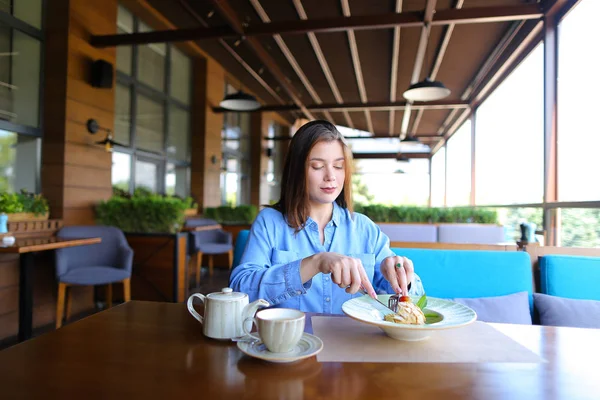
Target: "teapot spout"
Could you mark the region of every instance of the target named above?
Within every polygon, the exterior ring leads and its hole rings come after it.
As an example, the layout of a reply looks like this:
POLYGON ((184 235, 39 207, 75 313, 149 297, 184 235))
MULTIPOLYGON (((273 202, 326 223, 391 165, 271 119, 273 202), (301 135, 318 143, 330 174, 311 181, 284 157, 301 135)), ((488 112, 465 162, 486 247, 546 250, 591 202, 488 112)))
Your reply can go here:
POLYGON ((259 307, 268 307, 271 305, 266 300, 260 299, 246 305, 243 309, 242 312, 243 319, 242 320, 243 325, 249 324, 249 331, 252 326, 251 321, 259 307))

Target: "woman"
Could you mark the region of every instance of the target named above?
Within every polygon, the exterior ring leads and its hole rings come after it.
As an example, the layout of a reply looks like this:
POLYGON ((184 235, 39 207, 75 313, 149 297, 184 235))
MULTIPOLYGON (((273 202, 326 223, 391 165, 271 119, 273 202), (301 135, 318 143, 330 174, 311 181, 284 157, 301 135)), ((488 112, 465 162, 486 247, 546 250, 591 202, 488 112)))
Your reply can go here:
POLYGON ((229 283, 234 290, 248 293, 251 301, 261 297, 276 306, 294 308, 309 312, 342 314, 342 304, 353 297, 360 296, 357 292, 362 288, 373 298, 376 292, 422 294, 423 288, 410 260, 395 255, 389 248, 389 240, 371 220, 362 214, 352 212, 351 179, 352 155, 342 136, 332 123, 318 120, 303 125, 292 138, 283 171, 280 201, 273 206, 262 210, 253 224, 240 265, 233 270, 229 283))

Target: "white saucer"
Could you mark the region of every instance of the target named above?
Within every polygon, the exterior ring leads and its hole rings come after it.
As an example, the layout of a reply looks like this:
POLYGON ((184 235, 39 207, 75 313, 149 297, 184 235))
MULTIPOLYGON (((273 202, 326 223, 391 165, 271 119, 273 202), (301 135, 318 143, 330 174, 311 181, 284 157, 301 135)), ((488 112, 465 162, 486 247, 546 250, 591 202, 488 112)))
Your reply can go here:
POLYGON ((256 342, 238 341, 237 346, 242 352, 249 356, 261 359, 269 362, 278 363, 289 363, 301 360, 318 354, 323 348, 323 343, 320 338, 304 332, 300 340, 292 351, 285 353, 274 353, 267 350, 265 345, 261 342, 256 342))

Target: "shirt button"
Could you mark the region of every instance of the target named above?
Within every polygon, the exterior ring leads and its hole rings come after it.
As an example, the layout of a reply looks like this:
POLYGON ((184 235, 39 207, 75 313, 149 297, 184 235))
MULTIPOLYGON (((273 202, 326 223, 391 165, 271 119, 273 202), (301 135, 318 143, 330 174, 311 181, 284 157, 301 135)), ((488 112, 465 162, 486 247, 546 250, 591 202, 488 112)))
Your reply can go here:
POLYGON ((326 302, 329 302, 330 301, 330 297, 326 297, 325 301, 326 299, 326 302))
POLYGON ((324 279, 327 283, 329 281, 329 277, 325 277, 324 279))
POLYGON ((302 293, 299 289, 296 293, 299 295, 302 294, 302 293))

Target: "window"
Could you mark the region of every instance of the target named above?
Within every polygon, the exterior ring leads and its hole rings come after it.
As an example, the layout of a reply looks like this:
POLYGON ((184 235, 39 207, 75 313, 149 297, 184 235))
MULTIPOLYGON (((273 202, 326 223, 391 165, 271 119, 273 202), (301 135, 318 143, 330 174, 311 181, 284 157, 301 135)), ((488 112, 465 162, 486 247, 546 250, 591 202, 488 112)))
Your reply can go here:
POLYGON ((23 189, 33 192, 39 192, 40 184, 41 131, 40 126, 40 82, 43 34, 42 30, 43 14, 42 0, 0 0, 0 53, 0 192, 14 192, 23 189))
POLYGON ((130 191, 131 161, 131 157, 129 154, 114 152, 112 156, 112 186, 121 190, 128 192, 130 191))
MULTIPOLYGON (((190 135, 191 61, 185 54, 170 44, 153 44, 140 46, 122 46, 117 49, 117 83, 115 95, 115 139, 121 146, 115 146, 113 154, 113 186, 129 191, 142 187, 158 193, 176 194, 184 198, 190 194, 190 135)), ((117 23, 119 32, 144 32, 152 30, 123 7, 119 5, 117 23)))
POLYGON ((0 23, 0 119, 16 124, 39 128, 39 122, 41 45, 39 40, 6 25, 0 23))
POLYGON ((40 155, 41 151, 41 139, 0 130, 0 192, 17 192, 23 189, 33 192, 37 192, 39 185, 40 155))
MULTIPOLYGON (((250 113, 228 112, 224 114, 224 123, 222 133, 222 159, 221 190, 222 204, 227 204, 233 206, 248 204, 250 200, 250 173, 251 169, 250 156, 250 113)), ((226 84, 226 93, 235 92, 235 89, 230 85, 226 84)))
POLYGON ((11 14, 16 18, 30 25, 35 28, 40 29, 42 28, 42 0, 0 0, 0 12, 11 14))
POLYGON ((391 159, 356 159, 355 164, 355 172, 353 176, 353 194, 355 202, 361 204, 375 204, 406 205, 427 206, 429 198, 429 161, 425 159, 412 159, 407 162, 401 162, 391 159))
POLYGON ((443 207, 445 204, 446 178, 446 147, 444 146, 439 149, 433 156, 431 160, 431 207, 443 207))
POLYGON ((541 203, 543 199, 543 151, 544 147, 543 142, 543 48, 541 43, 529 54, 483 103, 476 111, 476 205, 497 204, 541 203))
POLYGON ((600 89, 600 82, 595 78, 600 67, 600 57, 595 47, 600 37, 598 30, 589 28, 595 25, 595 17, 600 11, 600 1, 582 0, 562 21, 558 27, 558 80, 557 84, 558 96, 558 144, 557 148, 558 166, 558 200, 563 201, 587 201, 600 200, 600 184, 582 183, 582 177, 587 176, 597 182, 596 172, 600 170, 600 161, 597 156, 597 152, 600 147, 600 127, 598 123, 598 103, 597 94, 600 89))
POLYGON ((446 148, 447 166, 447 185, 446 192, 447 206, 465 206, 470 204, 471 182, 471 121, 468 120, 456 131, 448 141, 446 148))

